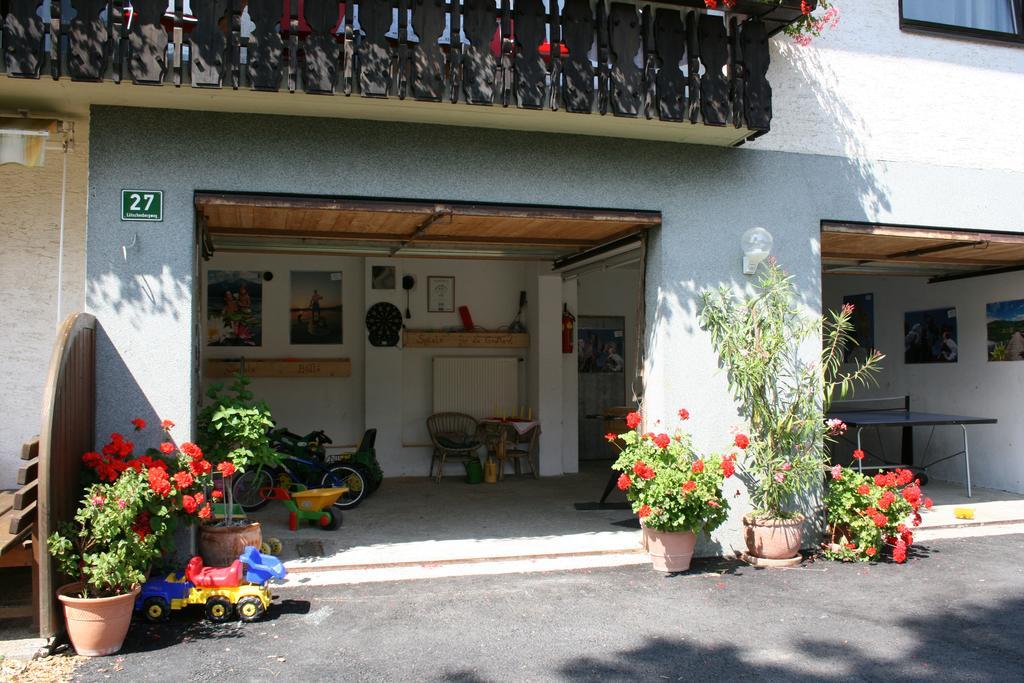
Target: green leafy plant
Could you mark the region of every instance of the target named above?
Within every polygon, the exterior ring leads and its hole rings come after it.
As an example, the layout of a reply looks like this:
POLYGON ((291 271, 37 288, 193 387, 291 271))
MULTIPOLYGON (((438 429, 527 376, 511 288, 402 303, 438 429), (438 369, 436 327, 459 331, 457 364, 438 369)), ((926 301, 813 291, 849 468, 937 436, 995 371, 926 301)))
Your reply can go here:
MULTIPOLYGON (((696 533, 713 531, 727 519, 728 503, 722 492, 723 481, 733 475, 735 454, 700 456, 693 445, 691 436, 678 429, 671 437, 665 433, 640 433, 638 429, 641 422, 641 414, 634 412, 627 415, 626 421, 631 430, 619 435, 608 433, 606 439, 620 448, 620 454, 612 468, 621 472, 617 484, 631 502, 633 510, 649 529, 671 532, 688 531, 696 533)), ((689 413, 685 409, 678 411, 682 420, 688 419, 689 413)))
POLYGON ((225 497, 225 523, 232 524, 233 505, 231 480, 235 472, 244 472, 248 467, 259 466, 274 468, 279 465, 282 458, 271 446, 267 433, 275 426, 270 410, 265 402, 256 400, 249 387, 251 380, 242 373, 237 373, 227 390, 222 384, 214 384, 206 391, 210 402, 200 413, 198 419, 199 444, 209 460, 217 466, 217 470, 223 477, 223 486, 225 497))
POLYGON ((170 507, 162 503, 150 487, 145 473, 129 468, 119 474, 113 483, 98 483, 88 487, 77 509, 73 523, 63 523, 47 540, 49 550, 63 573, 82 583, 84 587, 79 597, 108 597, 127 593, 146 580, 149 567, 161 554, 160 539, 165 536, 171 514, 170 507))
MULTIPOLYGON (((903 563, 914 540, 911 528, 921 524, 920 507, 932 508, 932 499, 923 496, 919 484, 910 470, 899 469, 871 477, 852 469, 837 465, 832 468, 826 499, 828 514, 828 536, 822 552, 829 559, 849 561, 870 561, 877 558, 882 549, 889 547, 893 561, 903 563)), ((863 457, 863 453, 858 451, 854 457, 863 457)))
POLYGON ((818 319, 800 312, 793 281, 772 258, 762 267, 752 295, 739 295, 728 287, 702 293, 701 326, 710 333, 721 362, 727 372, 730 388, 750 426, 750 442, 740 473, 752 496, 755 518, 792 518, 796 499, 820 485, 827 458, 826 442, 846 428, 840 421, 824 419, 832 396, 845 397, 854 387, 872 381, 884 356, 877 351, 850 371, 842 371, 845 348, 853 342, 852 304, 818 319), (818 359, 809 362, 800 350, 811 344, 823 344, 818 359))

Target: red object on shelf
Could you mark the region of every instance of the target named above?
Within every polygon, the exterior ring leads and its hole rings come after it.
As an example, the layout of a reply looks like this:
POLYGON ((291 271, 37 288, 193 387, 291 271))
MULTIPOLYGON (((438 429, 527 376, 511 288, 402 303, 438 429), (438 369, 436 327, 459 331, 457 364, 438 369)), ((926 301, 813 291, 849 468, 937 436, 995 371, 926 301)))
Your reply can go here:
POLYGON ((186 578, 197 587, 238 587, 242 581, 243 569, 241 561, 236 559, 229 567, 216 568, 203 566, 203 559, 199 556, 194 556, 186 566, 186 578))
POLYGON ((464 331, 471 331, 475 329, 475 326, 469 310, 467 306, 463 305, 458 308, 459 313, 464 327, 464 331))

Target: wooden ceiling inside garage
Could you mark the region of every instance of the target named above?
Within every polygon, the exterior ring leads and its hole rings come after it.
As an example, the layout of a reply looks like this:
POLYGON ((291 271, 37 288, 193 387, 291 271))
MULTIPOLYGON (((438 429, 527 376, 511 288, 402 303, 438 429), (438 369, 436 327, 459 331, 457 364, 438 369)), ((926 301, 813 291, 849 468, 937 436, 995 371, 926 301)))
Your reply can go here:
POLYGON ((884 275, 926 277, 939 281, 1024 269, 1024 234, 855 223, 826 222, 822 224, 821 235, 822 270, 824 274, 863 275, 884 275))

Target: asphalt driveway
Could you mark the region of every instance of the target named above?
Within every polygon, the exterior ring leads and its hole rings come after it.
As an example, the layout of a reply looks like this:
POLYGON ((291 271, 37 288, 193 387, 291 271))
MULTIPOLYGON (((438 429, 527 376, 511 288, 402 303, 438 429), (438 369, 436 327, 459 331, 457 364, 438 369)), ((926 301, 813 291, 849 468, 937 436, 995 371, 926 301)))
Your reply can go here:
POLYGON ((184 681, 424 681, 853 680, 1022 680, 1024 667, 1024 534, 934 541, 905 564, 845 565, 817 561, 795 570, 759 570, 737 564, 704 564, 687 574, 667 577, 641 567, 290 589, 282 592, 267 620, 252 624, 209 625, 198 614, 180 616, 161 626, 134 625, 121 656, 89 660, 75 672, 79 680, 184 681))

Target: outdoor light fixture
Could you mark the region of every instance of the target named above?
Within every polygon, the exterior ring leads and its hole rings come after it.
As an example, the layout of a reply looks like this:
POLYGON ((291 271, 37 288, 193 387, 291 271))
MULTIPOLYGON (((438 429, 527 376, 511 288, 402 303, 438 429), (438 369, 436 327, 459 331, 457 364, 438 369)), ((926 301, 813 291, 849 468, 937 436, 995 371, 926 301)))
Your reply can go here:
POLYGON ((54 138, 60 143, 67 135, 61 121, 46 119, 33 119, 25 117, 0 117, 0 165, 11 163, 31 167, 40 167, 44 165, 47 141, 54 138))
POLYGON ((743 260, 743 272, 747 275, 754 274, 759 264, 769 256, 773 243, 773 238, 770 232, 762 227, 754 227, 743 234, 741 238, 741 247, 744 255, 743 260))

